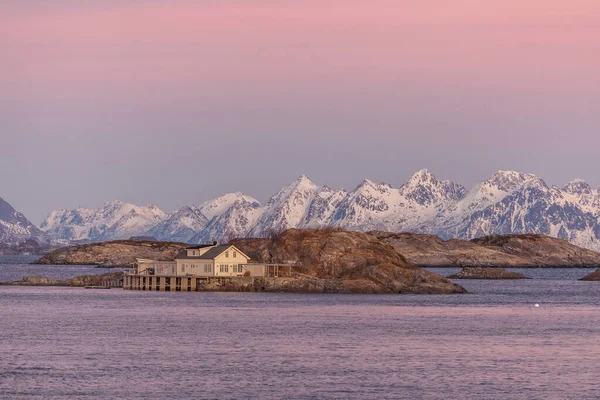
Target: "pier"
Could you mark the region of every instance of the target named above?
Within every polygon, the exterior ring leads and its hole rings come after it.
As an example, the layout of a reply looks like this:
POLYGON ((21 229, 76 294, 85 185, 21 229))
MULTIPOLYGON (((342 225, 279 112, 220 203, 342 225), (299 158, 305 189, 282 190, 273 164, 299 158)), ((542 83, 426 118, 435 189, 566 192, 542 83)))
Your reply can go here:
POLYGON ((146 273, 138 273, 126 274, 123 278, 122 288, 128 290, 162 291, 173 292, 192 292, 197 291, 202 287, 206 285, 224 286, 229 283, 240 285, 253 285, 256 279, 275 279, 293 276, 293 266, 288 264, 260 264, 262 272, 260 276, 253 275, 249 276, 203 276, 153 275, 146 273))

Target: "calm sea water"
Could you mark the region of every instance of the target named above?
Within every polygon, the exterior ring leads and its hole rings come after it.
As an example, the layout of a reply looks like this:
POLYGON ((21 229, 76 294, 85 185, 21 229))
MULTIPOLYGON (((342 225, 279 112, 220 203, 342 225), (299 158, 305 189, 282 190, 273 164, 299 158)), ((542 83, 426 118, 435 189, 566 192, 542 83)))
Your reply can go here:
POLYGON ((151 399, 188 398, 253 399, 369 399, 386 398, 415 399, 600 399, 597 368, 600 363, 600 283, 575 281, 590 270, 566 271, 560 270, 526 270, 545 278, 520 281, 457 281, 471 292, 465 295, 307 295, 243 293, 170 293, 47 287, 43 288, 0 286, 0 398, 151 399))
POLYGON ((27 256, 17 255, 15 256, 0 256, 0 282, 15 281, 21 280, 25 276, 42 276, 50 278, 59 279, 63 280, 82 275, 88 275, 103 274, 111 272, 121 271, 121 269, 103 268, 96 268, 95 266, 51 265, 35 265, 30 264, 41 257, 37 256, 27 256))

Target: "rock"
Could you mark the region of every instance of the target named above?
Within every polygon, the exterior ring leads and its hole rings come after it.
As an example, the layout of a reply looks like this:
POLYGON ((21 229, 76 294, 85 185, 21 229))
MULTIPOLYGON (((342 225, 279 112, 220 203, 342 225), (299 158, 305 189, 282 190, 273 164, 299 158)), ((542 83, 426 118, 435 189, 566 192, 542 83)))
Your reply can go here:
POLYGON ((110 267, 132 267, 138 258, 151 259, 165 261, 172 261, 179 251, 190 245, 182 243, 121 240, 73 246, 56 250, 35 262, 37 264, 72 265, 100 265, 110 267))
POLYGON ((114 272, 116 273, 111 273, 99 275, 87 275, 74 277, 69 279, 65 281, 66 286, 78 287, 93 286, 109 286, 109 282, 115 282, 122 281, 124 274, 123 272, 114 272))
POLYGON ((62 282, 56 279, 48 278, 40 276, 25 276, 22 281, 23 286, 24 285, 39 286, 54 286, 58 285, 62 282))
POLYGON ((430 235, 407 233, 392 233, 375 231, 369 233, 381 241, 394 247, 396 251, 404 255, 408 261, 421 267, 500 267, 504 268, 525 267, 600 267, 600 254, 571 244, 567 241, 542 235, 521 235, 489 236, 467 241, 456 239, 452 239, 445 241, 436 236, 430 235))
POLYGON ((451 279, 484 279, 488 280, 505 279, 509 280, 512 279, 529 279, 524 275, 520 273, 507 271, 506 269, 500 268, 467 267, 459 272, 448 277, 451 279))
POLYGON ((90 275, 80 276, 65 280, 60 280, 38 276, 26 276, 20 281, 1 283, 3 284, 29 286, 69 286, 74 287, 97 286, 108 286, 112 283, 118 282, 123 280, 124 274, 123 272, 117 272, 113 273, 110 273, 98 275, 90 275))
POLYGON ((491 250, 496 250, 508 255, 515 256, 527 261, 520 266, 546 267, 569 267, 580 268, 593 267, 600 268, 600 254, 591 250, 585 249, 574 245, 565 240, 538 234, 523 234, 521 235, 495 235, 487 236, 472 240, 471 242, 487 248, 491 250))
POLYGON ((600 269, 597 270, 587 275, 583 278, 579 279, 582 281, 600 281, 600 269))
POLYGON ((391 246, 381 242, 376 237, 362 233, 329 229, 321 230, 309 229, 303 230, 291 229, 267 239, 236 239, 230 242, 257 262, 295 264, 296 277, 279 280, 265 280, 261 290, 270 291, 329 293, 433 293, 437 294, 462 293, 466 292, 464 288, 435 273, 423 270, 410 263, 391 246))

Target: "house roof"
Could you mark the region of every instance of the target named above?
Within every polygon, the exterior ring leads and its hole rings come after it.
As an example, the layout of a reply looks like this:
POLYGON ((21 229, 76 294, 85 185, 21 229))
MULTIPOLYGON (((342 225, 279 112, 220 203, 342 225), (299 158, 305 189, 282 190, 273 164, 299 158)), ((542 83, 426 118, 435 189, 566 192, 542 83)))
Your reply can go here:
POLYGON ((213 247, 217 244, 199 244, 201 245, 189 246, 191 247, 186 247, 186 250, 190 250, 199 249, 210 247, 213 247))
POLYGON ((228 249, 233 247, 236 251, 244 256, 249 259, 250 257, 247 256, 232 245, 219 245, 213 247, 200 256, 188 256, 186 250, 181 251, 176 257, 176 259, 213 259, 217 257, 228 249))

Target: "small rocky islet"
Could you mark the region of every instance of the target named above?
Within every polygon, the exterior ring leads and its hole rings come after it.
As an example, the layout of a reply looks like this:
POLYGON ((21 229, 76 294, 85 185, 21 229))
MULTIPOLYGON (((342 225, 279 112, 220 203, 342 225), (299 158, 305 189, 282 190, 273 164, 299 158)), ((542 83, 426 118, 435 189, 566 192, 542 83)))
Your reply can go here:
POLYGON ((582 281, 600 281, 600 269, 597 270, 591 273, 580 279, 582 281))
POLYGON ((503 268, 470 267, 466 267, 460 271, 447 277, 450 279, 471 279, 494 280, 507 280, 530 279, 523 274, 516 272, 511 272, 503 268))

